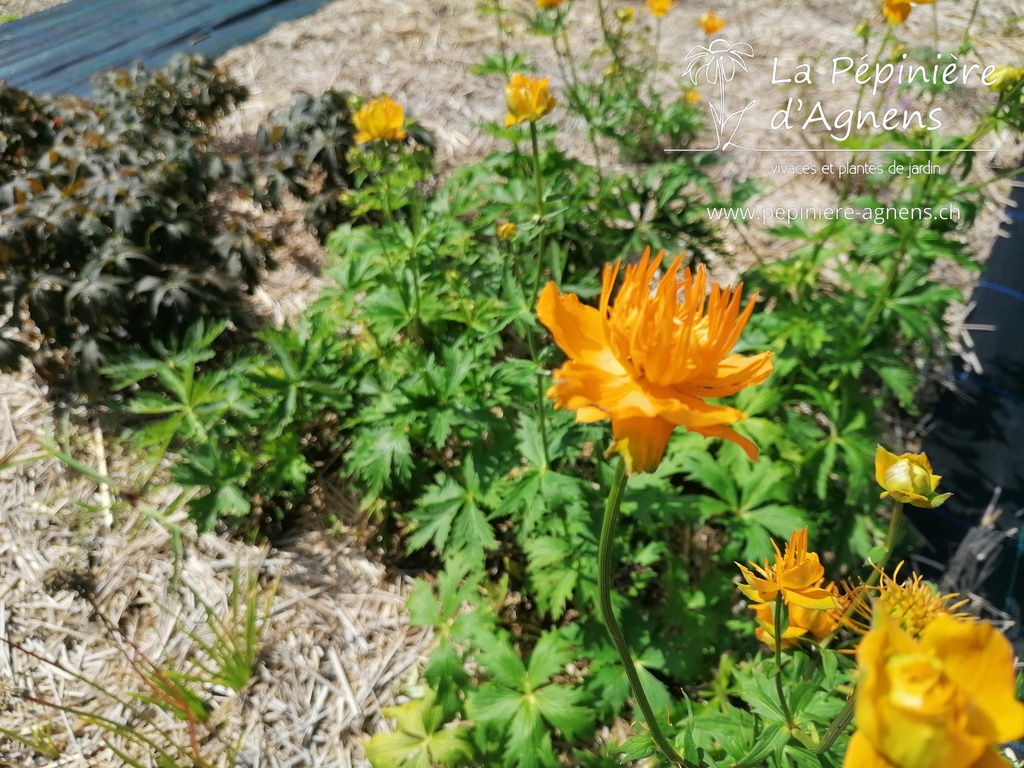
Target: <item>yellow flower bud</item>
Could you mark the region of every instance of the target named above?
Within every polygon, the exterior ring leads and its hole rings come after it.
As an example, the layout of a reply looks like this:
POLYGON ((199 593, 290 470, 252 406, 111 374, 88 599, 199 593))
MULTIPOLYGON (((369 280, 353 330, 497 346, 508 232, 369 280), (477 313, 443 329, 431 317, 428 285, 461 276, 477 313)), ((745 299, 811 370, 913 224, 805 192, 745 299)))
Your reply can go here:
POLYGON ((995 68, 987 80, 989 89, 995 92, 1000 93, 1011 90, 1024 75, 1024 69, 1017 69, 1010 66, 1003 65, 995 68))
POLYGON ((379 140, 400 140, 405 139, 407 134, 404 128, 404 112, 402 107, 387 96, 372 100, 354 114, 352 118, 353 125, 357 130, 355 141, 359 144, 379 140))
POLYGON ((884 498, 888 496, 899 502, 907 503, 920 508, 934 508, 940 505, 953 494, 939 494, 935 492, 941 477, 934 474, 926 455, 907 453, 897 456, 877 446, 875 468, 877 482, 884 490, 880 497, 884 498))
POLYGON ((622 24, 626 24, 631 23, 634 19, 635 12, 633 7, 626 8, 620 9, 615 12, 615 18, 622 24))
POLYGON ((695 88, 688 88, 684 90, 682 98, 683 102, 687 104, 695 104, 701 102, 701 96, 699 91, 695 88))
POLYGON ((535 122, 552 110, 556 103, 549 91, 549 78, 541 80, 520 74, 514 74, 506 87, 506 101, 509 112, 506 116, 504 124, 508 127, 526 121, 535 122))
POLYGON ((496 233, 499 240, 507 241, 511 239, 515 236, 517 229, 516 225, 511 222, 502 222, 497 224, 496 229, 496 233))
POLYGON ((539 8, 543 8, 547 9, 554 8, 566 2, 566 0, 537 0, 537 5, 539 8))

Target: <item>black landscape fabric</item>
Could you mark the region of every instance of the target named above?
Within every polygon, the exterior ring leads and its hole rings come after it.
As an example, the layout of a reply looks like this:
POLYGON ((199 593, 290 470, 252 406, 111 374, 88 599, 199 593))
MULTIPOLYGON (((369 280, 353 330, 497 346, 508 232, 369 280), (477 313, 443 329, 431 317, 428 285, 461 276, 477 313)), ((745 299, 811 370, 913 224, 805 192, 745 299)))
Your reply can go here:
POLYGON ((307 15, 327 4, 326 0, 141 0, 73 0, 68 3, 0 25, 0 79, 12 86, 35 93, 89 95, 93 76, 111 69, 124 69, 139 61, 151 69, 161 67, 178 53, 203 54, 214 57, 270 31, 277 24, 307 15))
MULTIPOLYGON (((943 477, 940 488, 955 494, 938 510, 909 509, 909 517, 933 549, 930 556, 945 563, 971 527, 978 525, 997 488, 1001 489, 997 505, 1003 511, 996 525, 1003 530, 1019 529, 1024 515, 1024 183, 1018 181, 1006 212, 1008 219, 995 243, 972 299, 974 305, 967 319, 978 364, 977 368, 964 360, 954 360, 955 390, 944 392, 935 409, 933 422, 923 445, 936 473, 943 477)), ((998 566, 985 585, 983 594, 996 608, 1013 613, 1024 601, 1024 549, 1021 536, 1009 536, 998 550, 998 566)))

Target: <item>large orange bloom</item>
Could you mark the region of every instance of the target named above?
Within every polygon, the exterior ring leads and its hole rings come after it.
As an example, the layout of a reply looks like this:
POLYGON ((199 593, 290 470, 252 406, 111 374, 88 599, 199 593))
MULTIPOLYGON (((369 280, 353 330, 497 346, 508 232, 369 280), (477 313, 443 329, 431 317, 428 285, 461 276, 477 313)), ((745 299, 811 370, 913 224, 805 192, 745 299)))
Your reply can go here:
POLYGON ((547 394, 558 408, 576 411, 577 422, 592 422, 611 418, 614 442, 611 449, 623 455, 630 473, 652 471, 659 464, 672 431, 680 426, 708 437, 724 438, 741 446, 752 460, 757 458, 757 447, 729 427, 746 416, 734 408, 709 403, 706 399, 734 395, 745 387, 764 382, 773 370, 770 352, 747 357, 730 353, 751 314, 752 302, 740 313, 740 291, 712 285, 710 296, 706 293, 706 270, 700 265, 694 277, 688 268, 680 272, 682 256, 676 257, 656 286, 652 285, 662 259, 662 253, 652 260, 648 248, 638 264, 627 266, 623 283, 613 307, 609 304, 621 263, 605 266, 599 308, 584 306, 575 294, 561 295, 553 283, 546 284, 538 303, 538 316, 570 360, 554 373, 554 383, 547 394))

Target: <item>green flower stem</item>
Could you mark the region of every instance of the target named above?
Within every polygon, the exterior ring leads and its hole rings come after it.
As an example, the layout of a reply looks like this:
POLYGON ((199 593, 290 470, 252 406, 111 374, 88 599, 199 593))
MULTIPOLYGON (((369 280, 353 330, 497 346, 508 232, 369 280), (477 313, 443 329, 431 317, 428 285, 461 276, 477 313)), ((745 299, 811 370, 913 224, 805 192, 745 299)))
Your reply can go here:
POLYGON ((962 44, 965 48, 969 44, 970 38, 970 32, 976 18, 980 3, 980 0, 974 0, 968 21, 964 29, 964 32, 962 40, 962 44))
POLYGON ((881 559, 876 565, 877 567, 869 577, 869 583, 873 584, 870 578, 873 578, 875 584, 880 577, 880 573, 886 566, 894 550, 898 537, 899 529, 902 519, 902 514, 905 503, 894 500, 890 521, 885 543, 885 553, 881 559))
MULTIPOLYGON (((883 53, 887 45, 892 38, 892 33, 887 23, 881 43, 873 59, 876 62, 880 61, 883 53)), ((839 199, 845 201, 848 197, 851 187, 854 178, 852 174, 847 174, 843 179, 842 186, 839 195, 839 199)), ((858 89, 854 110, 854 114, 858 114, 863 101, 867 85, 866 80, 858 89)), ((850 160, 850 164, 855 163, 857 159, 857 154, 855 150, 851 155, 850 160)), ((867 48, 867 40, 865 40, 864 47, 867 48)))
POLYGON ((890 297, 891 292, 899 273, 905 254, 906 249, 901 245, 899 251, 894 255, 882 289, 877 293, 873 302, 862 322, 857 334, 862 341, 871 341, 875 337, 868 338, 866 334, 878 318, 886 302, 890 297))
POLYGON ((816 754, 823 754, 828 751, 852 720, 854 715, 855 695, 851 695, 847 700, 843 708, 827 729, 821 740, 815 748, 816 754))
MULTIPOLYGON (((872 571, 864 583, 864 587, 871 587, 877 584, 885 567, 889 562, 897 540, 904 503, 894 500, 891 516, 884 546, 884 553, 878 562, 873 563, 872 571)), ((823 649, 828 647, 838 631, 855 612, 864 601, 864 590, 859 590, 838 621, 836 629, 822 640, 820 645, 823 649)))
POLYGON ((532 289, 530 305, 535 306, 539 295, 543 271, 545 244, 545 206, 543 192, 543 185, 537 128, 535 122, 531 120, 529 124, 532 149, 532 162, 534 174, 535 198, 539 230, 538 241, 538 253, 534 283, 532 289))
POLYGON ((610 635, 626 674, 634 697, 642 712, 656 744, 669 761, 680 766, 687 765, 671 745, 661 730, 650 703, 645 694, 639 676, 623 634, 614 615, 611 600, 612 549, 615 529, 627 481, 625 462, 620 459, 614 480, 605 507, 599 546, 599 594, 602 619, 610 635))
MULTIPOLYGON (((381 180, 382 202, 385 222, 394 233, 394 221, 389 199, 390 191, 386 179, 382 178, 381 180)), ((396 280, 398 279, 398 273, 392 255, 390 248, 385 240, 383 244, 382 251, 385 257, 388 269, 396 280)), ((403 295, 403 303, 405 303, 405 298, 403 295)))
MULTIPOLYGON (((540 291, 540 285, 543 273, 545 238, 545 210, 538 138, 535 121, 529 121, 531 140, 538 224, 539 228, 536 271, 529 304, 531 310, 536 307, 540 291)), ((536 378, 537 402, 539 423, 545 467, 550 466, 546 420, 543 374, 539 369, 536 378)), ((539 365, 539 359, 533 332, 528 334, 528 342, 531 358, 539 365)))
POLYGON ((597 7, 600 25, 603 38, 607 45, 611 54, 615 65, 620 72, 624 70, 624 65, 619 50, 619 46, 609 29, 606 16, 603 0, 597 0, 597 7))
POLYGON ((774 628, 775 662, 776 666, 775 675, 775 682, 781 710, 788 728, 792 731, 794 728, 794 724, 784 691, 782 679, 782 618, 785 607, 782 594, 780 591, 776 596, 774 608, 774 628))
MULTIPOLYGON (((895 499, 885 542, 885 552, 879 562, 875 563, 871 573, 865 583, 866 588, 877 584, 891 556, 898 538, 904 504, 895 499)), ((841 711, 830 725, 815 749, 817 754, 825 754, 853 719, 856 693, 849 697, 841 711)), ((864 601, 865 590, 860 590, 842 615, 835 630, 820 642, 821 649, 827 648, 840 628, 864 601)))

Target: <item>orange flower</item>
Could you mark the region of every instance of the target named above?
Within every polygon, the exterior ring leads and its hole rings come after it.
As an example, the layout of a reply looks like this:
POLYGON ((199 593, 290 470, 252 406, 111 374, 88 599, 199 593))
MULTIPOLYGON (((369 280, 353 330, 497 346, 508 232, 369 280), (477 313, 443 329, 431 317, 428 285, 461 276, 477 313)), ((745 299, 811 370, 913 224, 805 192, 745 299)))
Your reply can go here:
POLYGON ((576 411, 576 421, 589 423, 611 418, 614 441, 610 450, 622 454, 630 473, 653 471, 659 465, 672 431, 680 426, 708 437, 724 438, 741 446, 752 460, 757 458, 757 447, 729 427, 746 416, 734 408, 708 403, 707 399, 732 395, 749 386, 762 383, 773 371, 770 352, 747 357, 730 353, 753 310, 753 301, 740 313, 740 287, 733 291, 713 284, 709 298, 706 294, 706 270, 700 265, 694 277, 687 268, 679 277, 682 255, 672 262, 656 287, 651 286, 663 257, 660 252, 653 261, 647 248, 638 264, 627 266, 624 281, 613 306, 609 303, 622 262, 604 268, 599 309, 582 305, 575 294, 561 295, 553 283, 546 284, 538 303, 538 316, 570 360, 554 373, 554 383, 547 394, 557 408, 576 411))
POLYGON ((400 140, 405 139, 407 134, 403 127, 404 121, 404 112, 402 107, 387 96, 372 100, 354 114, 352 118, 353 124, 357 131, 355 138, 356 142, 360 144, 377 140, 400 140))
POLYGON ((918 641, 903 632, 883 612, 877 612, 876 627, 865 636, 856 650, 859 672, 855 709, 857 731, 850 740, 843 768, 1004 768, 1007 764, 992 746, 1024 736, 1024 705, 1015 699, 1014 655, 1010 642, 989 624, 963 622, 941 614, 925 627, 918 641))
POLYGON ((706 35, 713 35, 725 27, 725 21, 713 11, 703 13, 699 18, 698 23, 706 35))
POLYGON ((537 7, 548 9, 556 7, 567 1, 565 0, 537 0, 537 7))
MULTIPOLYGON (((755 631, 756 638, 762 643, 774 649, 775 645, 773 604, 767 603, 756 603, 750 606, 758 625, 755 631)), ((799 638, 807 634, 808 630, 795 624, 791 620, 782 635, 782 648, 787 649, 797 646, 799 638)))
POLYGON ((908 503, 916 507, 928 509, 937 507, 952 495, 951 493, 939 494, 935 492, 942 477, 934 474, 927 455, 907 453, 897 456, 889 452, 879 445, 876 450, 875 469, 877 482, 884 490, 880 498, 890 496, 897 502, 908 503))
POLYGON ((556 103, 549 91, 549 77, 542 80, 519 74, 514 74, 506 87, 506 101, 509 112, 506 116, 504 124, 508 127, 526 121, 535 122, 552 110, 556 103))
POLYGON ((647 5, 652 14, 656 17, 660 18, 665 16, 673 8, 678 4, 669 0, 646 0, 647 5))
POLYGON ((907 19, 912 9, 911 3, 901 0, 883 0, 883 13, 887 21, 893 25, 900 25, 907 19))
POLYGON ((806 528, 793 532, 783 555, 776 543, 772 542, 775 553, 775 564, 770 566, 766 559, 764 565, 750 564, 756 573, 737 563, 746 582, 739 585, 740 591, 754 602, 771 603, 781 593, 786 605, 815 610, 839 608, 840 603, 833 590, 820 587, 824 574, 824 570, 816 553, 808 551, 808 529, 806 528))
MULTIPOLYGON (((787 626, 782 637, 782 649, 790 648, 796 645, 799 638, 809 635, 817 640, 821 640, 830 635, 838 626, 843 611, 838 597, 835 607, 823 609, 806 608, 795 604, 787 607, 787 626)), ((750 607, 753 611, 758 624, 755 634, 758 640, 774 649, 775 645, 773 607, 772 603, 754 603, 750 607)), ((836 596, 837 590, 834 584, 830 583, 822 589, 836 596)), ((815 586, 821 586, 820 582, 815 586)))

